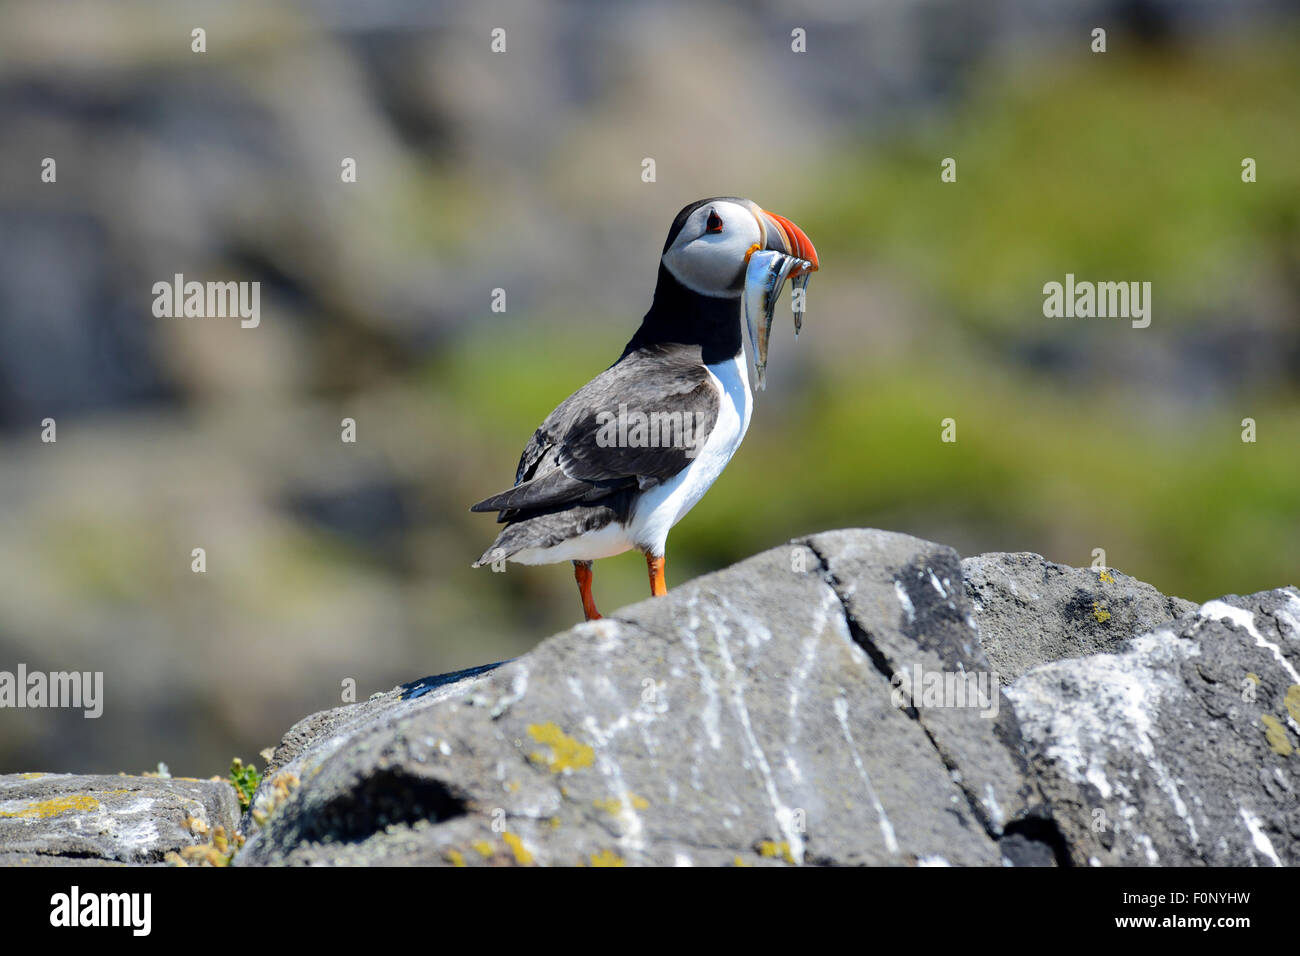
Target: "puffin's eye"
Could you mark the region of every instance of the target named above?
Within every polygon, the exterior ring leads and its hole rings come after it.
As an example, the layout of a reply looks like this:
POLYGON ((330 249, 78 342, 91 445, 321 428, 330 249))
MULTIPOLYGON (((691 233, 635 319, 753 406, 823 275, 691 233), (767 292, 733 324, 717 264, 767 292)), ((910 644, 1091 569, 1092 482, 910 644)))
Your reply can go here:
POLYGON ((706 233, 720 233, 723 229, 723 221, 714 210, 710 210, 706 225, 706 233))

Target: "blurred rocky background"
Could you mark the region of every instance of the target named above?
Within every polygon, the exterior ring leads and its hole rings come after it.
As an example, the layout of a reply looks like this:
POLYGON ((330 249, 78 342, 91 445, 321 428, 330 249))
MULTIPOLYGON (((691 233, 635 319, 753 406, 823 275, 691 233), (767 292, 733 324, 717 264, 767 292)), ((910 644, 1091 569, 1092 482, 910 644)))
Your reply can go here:
MULTIPOLYGON (((521 445, 551 407, 616 357, 649 303, 662 239, 677 208, 701 195, 742 194, 794 219, 814 238, 822 261, 799 342, 783 319, 749 437, 728 471, 671 538, 669 586, 800 534, 853 525, 890 528, 976 552, 1033 550, 1070 566, 1105 562, 1191 601, 1293 584, 1300 560, 1300 28, 1285 2, 800 2, 694 5, 664 2, 431 3, 408 0, 189 3, 12 1, 0 6, 0 669, 104 671, 106 703, 98 721, 71 711, 0 710, 0 771, 148 771, 210 775, 272 743, 302 714, 336 705, 349 678, 361 700, 402 680, 515 656, 580 617, 568 566, 471 571, 496 526, 467 505, 510 484, 521 445), (1153 322, 1044 318, 1042 286, 1070 272, 1082 279, 1152 281, 1153 322), (152 285, 179 273, 197 280, 260 280, 262 321, 154 318, 152 285), (941 158, 957 158, 958 182, 940 183, 941 158), (1090 53, 1090 30, 1107 29, 1108 53, 1090 53), (957 419, 957 443, 939 442, 941 419, 957 419), (357 420, 357 444, 340 442, 342 418, 357 420), (1258 161, 1258 183, 1240 181, 1242 158, 1258 161), (43 158, 57 159, 57 183, 40 182, 43 158), (357 183, 341 182, 342 158, 357 160, 357 183), (57 443, 41 443, 42 419, 57 420, 57 443), (194 547, 207 549, 207 573, 190 571, 194 547), (791 52, 793 28, 807 30, 807 53, 791 52), (507 312, 490 311, 492 289, 507 290, 507 312), (656 159, 657 182, 641 182, 642 158, 656 159), (207 53, 190 52, 193 28, 205 29, 207 53), (506 53, 489 50, 494 27, 506 29, 506 53), (1257 421, 1258 442, 1240 441, 1245 417, 1257 421)), ((597 598, 609 610, 645 595, 643 561, 634 553, 597 565, 597 598)))

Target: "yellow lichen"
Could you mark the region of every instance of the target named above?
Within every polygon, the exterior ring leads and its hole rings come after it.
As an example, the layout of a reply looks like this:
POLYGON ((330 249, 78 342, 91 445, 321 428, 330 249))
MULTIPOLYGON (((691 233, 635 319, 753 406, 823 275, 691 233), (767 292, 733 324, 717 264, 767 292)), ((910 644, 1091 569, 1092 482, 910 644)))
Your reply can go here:
POLYGON ((646 810, 649 806, 649 801, 634 793, 628 793, 622 797, 610 797, 602 800, 600 799, 593 801, 593 806, 612 815, 619 813, 625 806, 635 810, 646 810))
POLYGON ((245 839, 242 833, 236 832, 229 838, 223 826, 212 827, 210 841, 182 848, 179 854, 170 851, 163 860, 172 865, 183 866, 196 865, 200 866, 221 867, 228 866, 238 850, 244 845, 245 839))
POLYGON ((1265 715, 1260 718, 1265 730, 1266 740, 1270 748, 1276 753, 1283 756, 1289 756, 1293 749, 1286 731, 1281 722, 1271 715, 1265 715))
POLYGON ((1115 583, 1114 579, 1109 573, 1108 569, 1101 569, 1099 573, 1099 581, 1112 584, 1115 583))
POLYGON ((750 865, 745 861, 738 855, 734 857, 733 866, 738 867, 749 867, 750 865))
POLYGON ((24 818, 47 819, 68 811, 79 811, 88 812, 100 809, 99 801, 87 795, 72 795, 41 801, 30 802, 23 810, 11 812, 0 812, 0 817, 11 818, 24 818))
POLYGON ((463 854, 454 849, 448 849, 445 855, 448 861, 455 867, 465 867, 466 863, 463 854))
POLYGON ((561 773, 589 767, 594 763, 594 749, 565 734, 558 725, 552 722, 536 724, 528 726, 528 732, 537 742, 551 746, 550 756, 540 752, 531 753, 529 760, 545 765, 554 773, 561 773))
POLYGON ((186 865, 194 863, 215 867, 224 867, 229 865, 230 857, 222 853, 212 844, 201 844, 182 848, 180 854, 186 865))
POLYGON ((492 844, 488 841, 484 840, 480 840, 471 844, 473 849, 481 856, 485 858, 492 856, 493 852, 492 844))
POLYGON ((1300 722, 1300 684, 1294 684, 1289 686, 1285 695, 1284 702, 1286 709, 1294 720, 1300 722))
POLYGON ((1104 623, 1110 619, 1111 614, 1102 608, 1100 601, 1093 601, 1093 616, 1098 623, 1104 623))
POLYGON ((611 850, 605 850, 590 856, 591 867, 622 867, 626 866, 625 861, 611 850))
POLYGON ((23 779, 38 779, 47 775, 42 772, 29 772, 20 774, 18 775, 23 779))
POLYGON ((276 775, 271 782, 271 789, 269 794, 265 793, 258 797, 250 813, 254 821, 260 826, 264 826, 271 816, 288 800, 290 796, 300 785, 300 780, 298 776, 290 772, 283 772, 276 775))
POLYGON ((512 852, 517 863, 521 865, 527 865, 533 862, 533 856, 524 845, 522 839, 515 834, 506 832, 502 834, 502 838, 512 852))
POLYGON ((1261 680, 1258 675, 1252 672, 1248 672, 1246 675, 1246 679, 1251 681, 1256 684, 1260 684, 1261 680))
MULTIPOLYGON (((221 853, 227 855, 227 857, 233 856, 233 851, 223 826, 216 826, 213 832, 212 839, 212 845, 221 853)), ((235 833, 235 842, 236 848, 241 847, 244 841, 242 834, 235 833)))
POLYGON ((768 858, 780 858, 791 864, 795 863, 791 850, 787 841, 773 842, 775 841, 761 841, 758 845, 758 849, 761 856, 768 858))

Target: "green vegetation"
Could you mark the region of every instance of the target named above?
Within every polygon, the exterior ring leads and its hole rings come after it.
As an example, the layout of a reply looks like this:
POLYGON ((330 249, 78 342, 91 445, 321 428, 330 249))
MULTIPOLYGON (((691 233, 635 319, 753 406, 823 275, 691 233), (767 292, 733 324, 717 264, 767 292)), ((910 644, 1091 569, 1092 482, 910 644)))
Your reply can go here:
POLYGON ((1071 270, 1081 277, 1142 278, 1157 286, 1162 321, 1187 321, 1190 312, 1250 297, 1250 284, 1295 255, 1300 237, 1300 82, 1300 44, 1290 36, 1246 44, 1225 40, 1194 52, 1089 55, 1022 63, 1003 74, 985 76, 949 121, 905 127, 841 161, 827 173, 822 205, 801 224, 841 261, 865 254, 935 296, 949 314, 980 328, 1009 332, 1039 312, 1042 282, 1071 270), (939 159, 957 159, 958 182, 939 186, 939 159), (1245 155, 1258 161, 1258 182, 1242 184, 1240 164, 1245 155))
POLYGON ((240 758, 236 757, 232 762, 230 770, 230 781, 238 796, 242 810, 248 809, 261 781, 261 774, 251 765, 245 765, 240 758))

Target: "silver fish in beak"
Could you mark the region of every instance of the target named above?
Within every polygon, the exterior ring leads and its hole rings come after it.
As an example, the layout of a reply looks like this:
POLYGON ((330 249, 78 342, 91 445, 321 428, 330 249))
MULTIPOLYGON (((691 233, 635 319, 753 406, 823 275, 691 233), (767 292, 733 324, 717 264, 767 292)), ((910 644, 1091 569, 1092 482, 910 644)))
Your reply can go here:
MULTIPOLYGON (((752 253, 746 270, 741 299, 755 361, 756 387, 765 391, 765 378, 770 334, 776 303, 787 279, 795 273, 793 287, 800 290, 806 289, 814 264, 806 260, 774 250, 759 250, 752 253)), ((801 328, 804 295, 792 297, 796 335, 801 328)))
POLYGON ((769 338, 775 304, 787 279, 792 279, 795 292, 792 296, 793 318, 796 337, 801 329, 806 302, 806 290, 811 273, 819 270, 819 261, 815 247, 805 232, 788 218, 755 205, 755 212, 762 235, 762 242, 749 254, 742 290, 742 307, 746 320, 754 355, 757 389, 764 390, 769 338))
POLYGON ((792 309, 795 334, 797 338, 802 326, 803 313, 806 309, 806 291, 811 275, 811 270, 805 270, 796 276, 792 282, 792 309))

